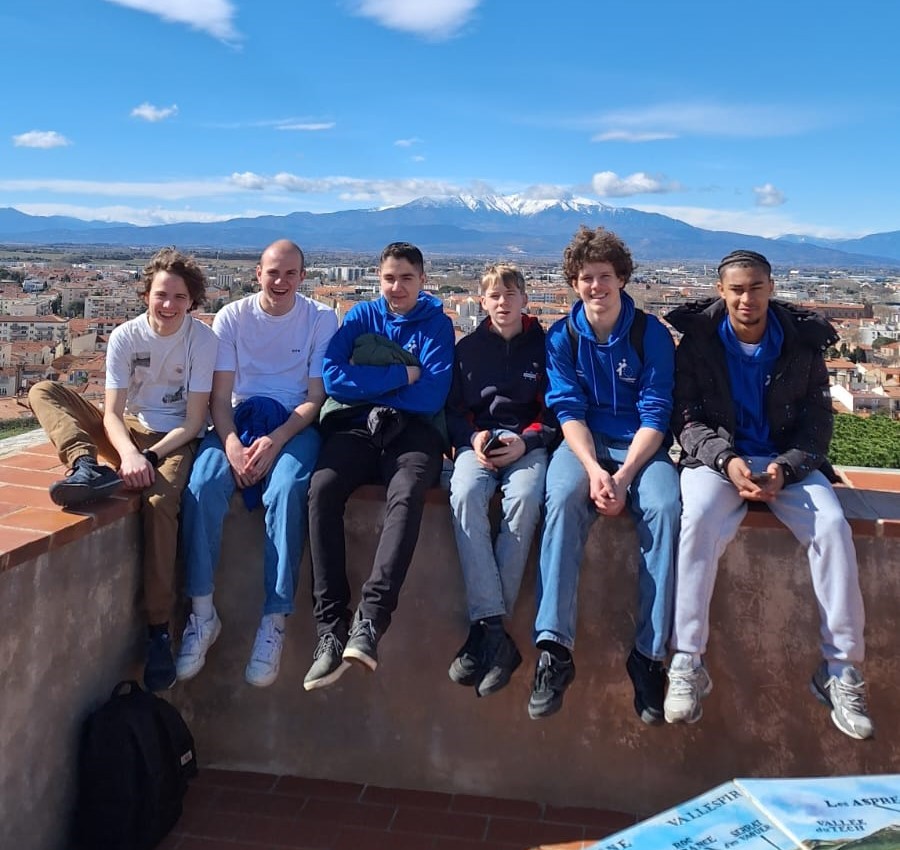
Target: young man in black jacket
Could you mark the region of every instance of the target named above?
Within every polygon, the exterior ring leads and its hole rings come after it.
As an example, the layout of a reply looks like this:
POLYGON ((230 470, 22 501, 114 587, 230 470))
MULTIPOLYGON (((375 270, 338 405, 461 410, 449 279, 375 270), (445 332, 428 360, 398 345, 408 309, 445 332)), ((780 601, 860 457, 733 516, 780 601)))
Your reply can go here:
POLYGON ((807 550, 814 590, 821 614, 822 661, 811 681, 812 692, 831 709, 833 723, 848 736, 862 740, 873 734, 862 673, 864 612, 852 535, 831 485, 821 471, 832 434, 833 414, 823 351, 838 339, 831 325, 822 318, 770 299, 775 289, 769 262, 754 251, 736 251, 724 258, 717 269, 719 298, 678 308, 665 318, 684 336, 677 350, 673 429, 682 448, 681 486, 683 509, 677 567, 676 598, 669 685, 664 705, 666 721, 694 723, 702 717, 701 701, 713 687, 703 663, 709 632, 709 610, 719 557, 736 534, 750 502, 765 502, 807 550))
POLYGON ((545 408, 543 398, 546 385, 545 335, 536 318, 522 314, 527 301, 524 278, 517 268, 505 264, 488 267, 481 281, 481 303, 488 317, 456 346, 453 381, 447 407, 447 422, 455 457, 450 496, 456 540, 466 588, 470 629, 469 636, 450 666, 449 677, 459 685, 474 686, 481 697, 504 688, 521 662, 521 655, 503 626, 503 618, 511 616, 544 498, 544 486, 549 448, 558 434, 555 417, 545 408), (500 529, 492 545, 489 503, 499 486, 502 496, 500 529))

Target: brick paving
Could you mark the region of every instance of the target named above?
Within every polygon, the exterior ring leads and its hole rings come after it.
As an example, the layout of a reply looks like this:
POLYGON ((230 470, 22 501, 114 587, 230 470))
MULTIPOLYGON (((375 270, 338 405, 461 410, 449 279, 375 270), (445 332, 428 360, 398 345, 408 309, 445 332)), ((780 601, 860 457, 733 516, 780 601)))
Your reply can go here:
POLYGON ((550 806, 527 801, 378 787, 360 784, 207 768, 191 783, 181 820, 158 850, 277 850, 284 847, 306 850, 539 850, 582 850, 610 834, 636 823, 636 815, 588 808, 550 806))

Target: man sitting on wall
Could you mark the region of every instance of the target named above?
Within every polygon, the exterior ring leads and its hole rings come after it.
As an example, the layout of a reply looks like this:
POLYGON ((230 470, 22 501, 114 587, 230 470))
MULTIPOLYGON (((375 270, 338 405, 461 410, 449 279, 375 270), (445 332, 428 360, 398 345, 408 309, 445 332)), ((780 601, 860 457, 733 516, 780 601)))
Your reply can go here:
POLYGON ((821 469, 832 435, 833 414, 823 351, 838 340, 833 328, 821 317, 772 300, 774 285, 769 261, 757 252, 741 250, 727 255, 718 266, 718 298, 677 308, 665 318, 684 335, 677 352, 673 427, 681 445, 683 515, 677 566, 677 589, 665 717, 668 722, 698 722, 702 713, 701 701, 713 687, 703 662, 709 633, 709 611, 719 558, 736 534, 750 502, 764 502, 806 549, 821 620, 822 661, 811 680, 813 694, 831 708, 831 719, 842 732, 858 740, 872 736, 865 686, 859 667, 864 658, 864 613, 853 541, 840 504, 821 469))

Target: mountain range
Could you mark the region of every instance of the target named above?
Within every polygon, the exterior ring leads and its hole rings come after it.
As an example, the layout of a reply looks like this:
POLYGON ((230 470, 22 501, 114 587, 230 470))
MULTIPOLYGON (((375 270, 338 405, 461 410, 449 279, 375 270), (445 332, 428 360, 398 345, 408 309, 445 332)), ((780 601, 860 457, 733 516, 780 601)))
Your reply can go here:
POLYGON ((321 213, 298 212, 221 221, 142 226, 118 222, 89 221, 63 216, 31 216, 12 208, 0 208, 0 242, 5 245, 155 247, 175 244, 185 249, 258 250, 278 238, 289 237, 311 252, 377 253, 386 243, 400 239, 412 241, 429 254, 499 258, 557 258, 580 225, 607 227, 622 236, 638 260, 712 262, 738 247, 761 251, 775 264, 848 268, 900 267, 900 231, 874 234, 857 239, 831 240, 793 234, 776 239, 699 228, 663 215, 607 205, 586 199, 536 200, 515 195, 478 197, 462 195, 443 198, 424 197, 403 205, 382 208, 321 213))

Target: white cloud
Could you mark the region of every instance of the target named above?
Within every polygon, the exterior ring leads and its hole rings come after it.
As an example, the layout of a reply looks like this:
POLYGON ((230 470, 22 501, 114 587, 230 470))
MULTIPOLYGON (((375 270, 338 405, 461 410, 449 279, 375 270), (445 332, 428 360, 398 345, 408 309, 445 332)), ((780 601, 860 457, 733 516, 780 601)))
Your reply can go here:
POLYGON ((13 144, 18 147, 26 147, 43 149, 47 149, 70 145, 71 141, 61 134, 55 131, 46 131, 32 130, 32 131, 12 136, 13 144))
POLYGON ((701 228, 774 238, 789 233, 799 233, 824 238, 849 238, 865 235, 860 232, 851 232, 798 220, 763 208, 746 210, 718 209, 698 207, 643 204, 629 204, 632 208, 646 212, 656 213, 677 219, 701 228))
POLYGON ((229 179, 231 183, 243 189, 256 190, 263 190, 266 186, 266 179, 252 172, 245 172, 241 173, 233 173, 229 179))
POLYGON ((774 104, 721 104, 710 102, 675 102, 656 104, 641 108, 614 110, 590 119, 590 125, 605 128, 593 136, 594 141, 642 141, 689 136, 758 138, 796 135, 827 126, 836 120, 835 113, 774 104))
POLYGON ((675 133, 667 132, 658 132, 619 130, 614 130, 595 134, 590 141, 599 142, 603 142, 618 141, 632 143, 637 143, 678 138, 675 133))
POLYGON ((240 36, 233 23, 236 10, 235 5, 229 0, 106 0, 112 3, 136 10, 146 12, 157 16, 168 22, 182 23, 226 42, 236 42, 240 36))
POLYGON ((457 32, 467 21, 482 0, 353 0, 353 5, 356 14, 372 19, 385 27, 411 33, 433 39, 449 38, 457 32))
POLYGON ((317 123, 282 123, 276 125, 277 129, 289 131, 302 131, 313 132, 329 130, 335 128, 335 122, 321 122, 317 123))
MULTIPOLYGON (((88 221, 124 222, 143 226, 187 222, 210 222, 221 221, 245 214, 244 213, 226 214, 216 213, 187 208, 181 209, 168 209, 159 207, 145 208, 122 205, 113 205, 93 207, 74 204, 44 203, 20 204, 15 205, 18 210, 26 214, 40 216, 61 215, 73 217, 88 221)), ((246 214, 260 215, 259 212, 246 214)))
POLYGON ((158 182, 80 180, 49 178, 33 178, 31 179, 0 179, 0 190, 20 195, 25 192, 48 192, 63 195, 92 195, 108 197, 132 197, 169 200, 179 200, 187 198, 209 197, 222 196, 231 188, 229 181, 222 179, 158 182))
POLYGON ((605 171, 594 174, 592 181, 592 189, 599 197, 626 197, 639 194, 663 194, 679 190, 680 186, 676 183, 670 182, 663 177, 654 177, 642 172, 636 172, 625 177, 619 177, 615 172, 605 171))
POLYGON ((145 102, 131 110, 130 116, 138 118, 154 123, 176 115, 178 111, 178 107, 174 104, 169 107, 157 107, 147 102, 145 102))
POLYGON ((422 155, 413 155, 411 158, 412 161, 418 163, 426 161, 426 157, 422 155))
POLYGON ((411 138, 399 139, 394 142, 395 146, 406 148, 413 146, 413 145, 422 143, 422 139, 415 137, 409 137, 411 138))
POLYGON ((786 201, 786 198, 782 191, 769 182, 761 186, 752 188, 755 194, 757 206, 770 207, 775 207, 783 205, 786 201))

